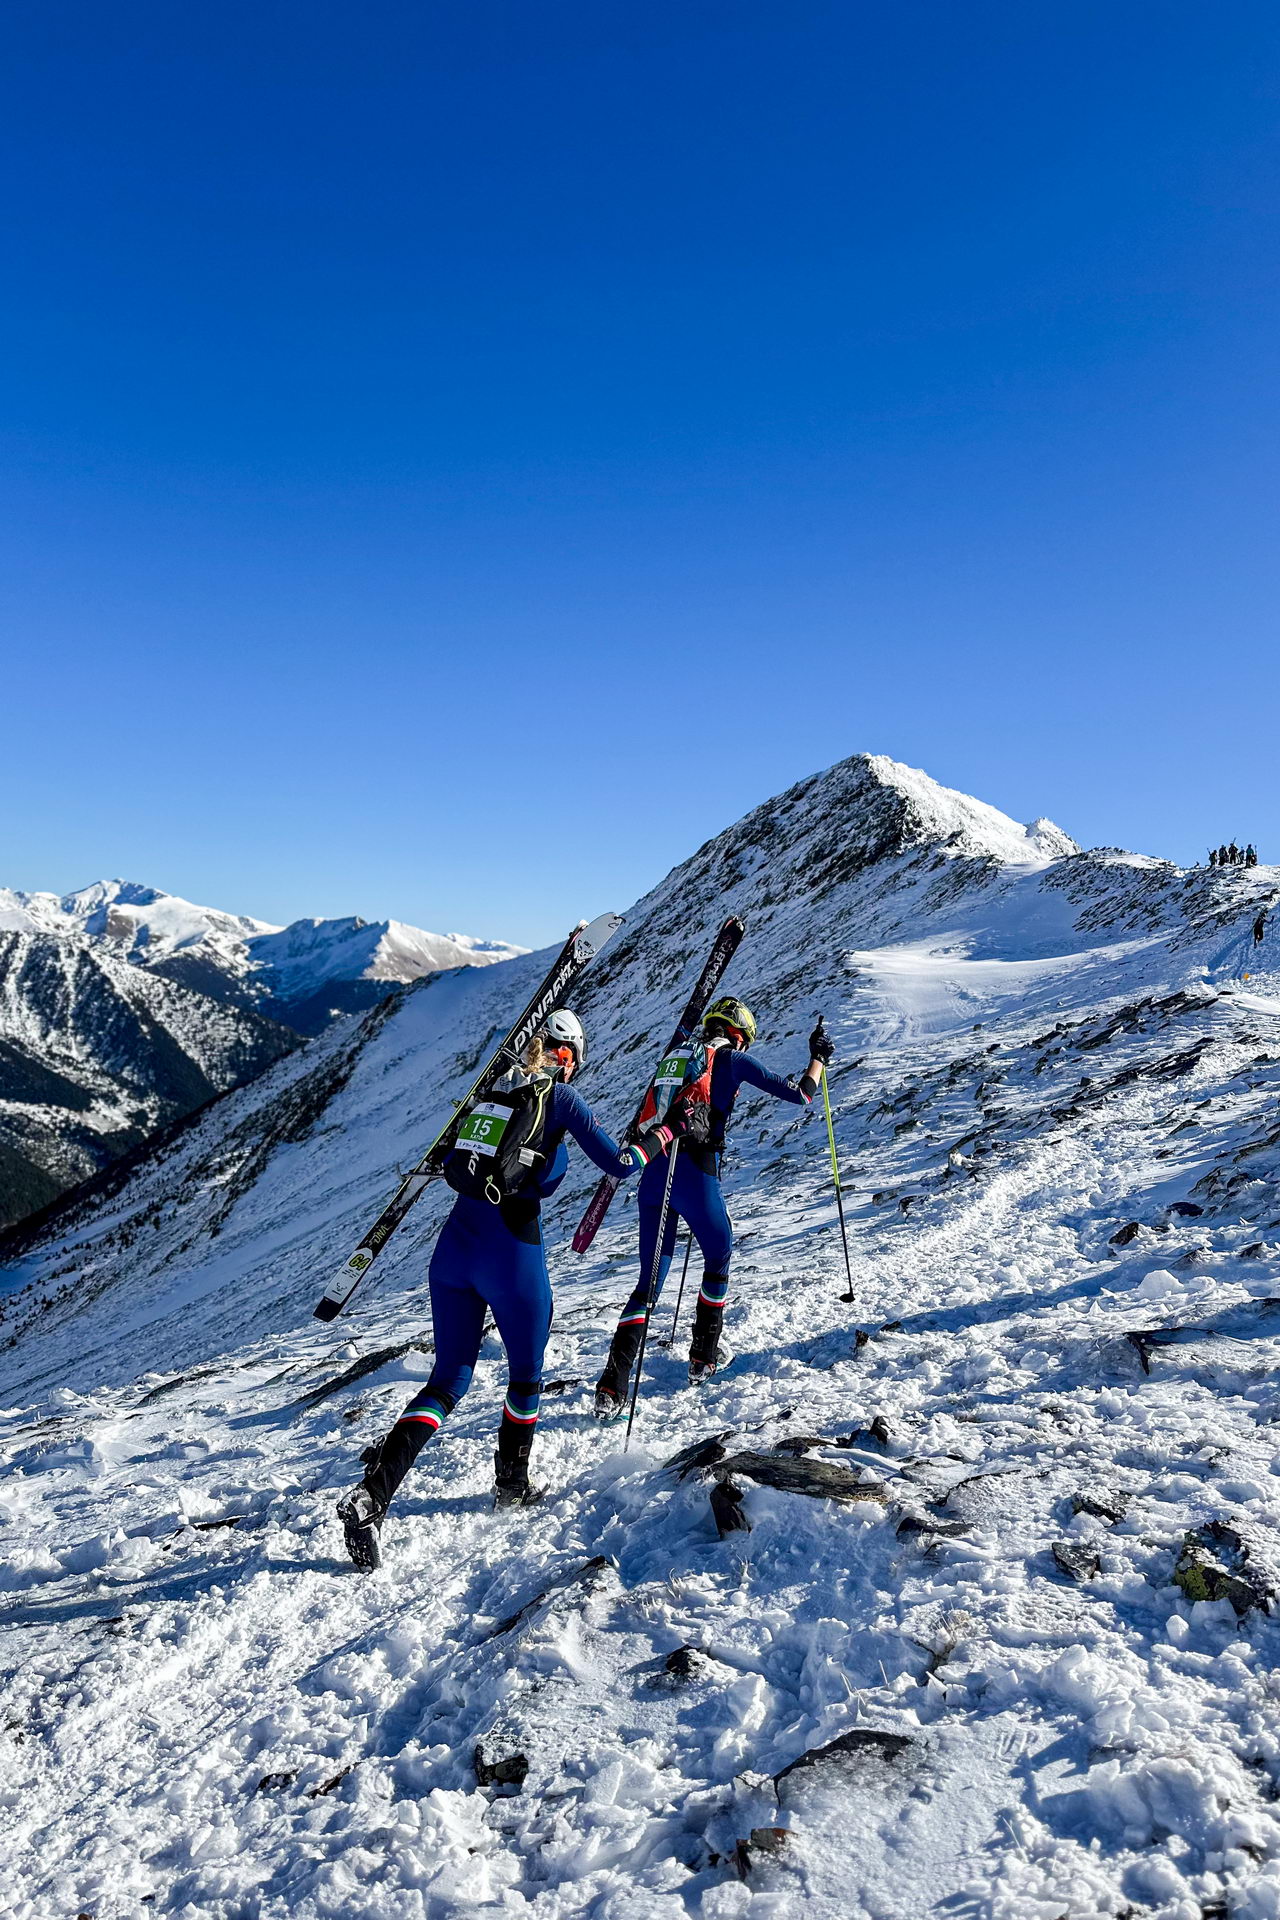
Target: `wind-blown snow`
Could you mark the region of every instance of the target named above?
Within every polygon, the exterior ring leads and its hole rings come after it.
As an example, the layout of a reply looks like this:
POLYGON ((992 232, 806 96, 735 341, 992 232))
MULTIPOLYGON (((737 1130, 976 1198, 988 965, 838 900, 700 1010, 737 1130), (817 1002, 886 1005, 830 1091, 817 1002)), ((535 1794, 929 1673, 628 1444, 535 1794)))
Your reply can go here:
POLYGON ((543 1920, 908 1920, 1273 1919, 1280 1914, 1280 1638, 1266 1598, 1279 1582, 1280 936, 1252 921, 1280 892, 1280 869, 1183 873, 1164 862, 1074 851, 864 755, 769 802, 695 854, 637 907, 577 1000, 594 1042, 583 1091, 616 1121, 629 1107, 717 922, 738 909, 749 934, 726 984, 758 1007, 762 1058, 795 1070, 819 1005, 839 1042, 832 1090, 854 1261, 849 1305, 820 1114, 743 1100, 725 1180, 739 1236, 727 1330, 736 1359, 700 1393, 685 1388, 682 1347, 651 1353, 635 1449, 588 1420, 589 1390, 633 1275, 634 1207, 620 1200, 587 1260, 566 1247, 594 1175, 579 1159, 546 1224, 558 1301, 537 1457, 547 1502, 500 1519, 487 1506, 502 1354, 488 1341, 472 1392, 422 1458, 387 1523, 388 1567, 362 1580, 343 1561, 332 1502, 431 1364, 423 1266, 448 1196, 431 1190, 370 1277, 358 1311, 322 1329, 311 1303, 539 971, 540 957, 439 977, 322 1036, 216 1106, 108 1196, 14 1256, 6 1330, 0 1638, 7 1660, 0 1914, 246 1920, 523 1915, 543 1920), (1187 1538, 1210 1526, 1226 1595, 1200 1600, 1187 1538), (718 1536, 709 1495, 717 1469, 739 1489, 751 1530, 718 1536), (704 1441, 705 1469, 661 1464, 704 1441))

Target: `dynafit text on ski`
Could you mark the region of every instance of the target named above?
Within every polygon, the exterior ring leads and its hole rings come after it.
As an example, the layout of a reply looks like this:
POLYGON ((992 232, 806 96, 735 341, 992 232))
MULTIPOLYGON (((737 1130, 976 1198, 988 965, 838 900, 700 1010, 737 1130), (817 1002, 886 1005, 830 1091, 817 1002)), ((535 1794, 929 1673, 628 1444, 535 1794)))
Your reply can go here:
MULTIPOLYGON (((663 1059, 690 1040, 700 1024, 704 1010, 743 937, 746 928, 741 920, 731 915, 722 925, 705 964, 663 1055, 663 1059)), ((620 1181, 606 1174, 597 1185, 572 1240, 573 1252, 582 1253, 588 1249, 605 1217, 620 1181)), ((624 1137, 628 1142, 637 1139, 646 1109, 653 1095, 656 1077, 662 1066, 661 1062, 649 1084, 624 1137)))
POLYGON ((536 991, 417 1165, 408 1173, 355 1252, 345 1261, 314 1310, 315 1317, 328 1322, 343 1311, 369 1268, 428 1184, 438 1176, 469 1112, 509 1067, 519 1062, 534 1035, 623 922, 621 915, 609 913, 577 925, 536 991))

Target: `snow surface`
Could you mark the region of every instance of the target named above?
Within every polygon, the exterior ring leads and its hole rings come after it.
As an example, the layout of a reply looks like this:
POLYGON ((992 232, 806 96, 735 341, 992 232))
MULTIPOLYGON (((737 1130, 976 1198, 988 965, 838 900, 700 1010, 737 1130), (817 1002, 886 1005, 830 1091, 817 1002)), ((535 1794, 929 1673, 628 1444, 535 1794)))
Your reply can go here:
POLYGON ((588 1419, 590 1390, 634 1269, 634 1204, 621 1198, 585 1260, 567 1245, 594 1176, 580 1159, 546 1221, 558 1304, 537 1453, 545 1504, 496 1518, 487 1503, 503 1362, 491 1337, 471 1392, 406 1484, 386 1528, 387 1567, 362 1579, 344 1561, 332 1503, 431 1364, 423 1268, 448 1196, 431 1189, 369 1279, 357 1309, 326 1329, 309 1315, 315 1298, 539 972, 542 957, 427 979, 399 1004, 336 1026, 235 1093, 12 1264, 0 1424, 0 1637, 7 1673, 0 1781, 8 1825, 0 1914, 405 1920, 488 1914, 555 1920, 828 1920, 1280 1917, 1280 1630, 1267 1607, 1189 1599, 1172 1578, 1189 1530, 1219 1520, 1241 1541, 1259 1597, 1280 1581, 1280 1199, 1280 933, 1251 941, 1258 905, 1280 897, 1280 870, 1182 873, 1163 862, 1066 850, 892 763, 860 756, 770 802, 700 850, 638 905, 577 999, 594 1045, 582 1091, 614 1122, 629 1108, 719 919, 741 910, 749 933, 726 983, 757 1006, 764 1060, 797 1070, 819 1005, 838 1040, 832 1094, 851 1234, 854 1301, 846 1289, 821 1114, 743 1099, 725 1179, 739 1238, 727 1325, 735 1361, 700 1392, 685 1387, 682 1345, 652 1352, 634 1448, 588 1419), (726 1453, 844 1470, 849 1498, 815 1497, 735 1473, 752 1530, 717 1536, 706 1473, 663 1467, 680 1450, 717 1437, 726 1453), (481 1782, 522 1754, 524 1783, 481 1782))

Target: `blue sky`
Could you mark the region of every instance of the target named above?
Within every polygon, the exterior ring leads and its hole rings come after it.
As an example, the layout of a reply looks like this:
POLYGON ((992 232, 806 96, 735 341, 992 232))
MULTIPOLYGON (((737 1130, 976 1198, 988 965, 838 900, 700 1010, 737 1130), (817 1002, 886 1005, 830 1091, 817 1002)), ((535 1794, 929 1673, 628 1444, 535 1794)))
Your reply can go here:
POLYGON ((0 562, 2 883, 62 890, 116 873, 270 919, 355 912, 544 943, 578 915, 624 905, 751 804, 855 750, 886 752, 1025 818, 1046 812, 1079 838, 1189 858, 1235 834, 1280 860, 1276 709, 1280 16, 1270 4, 757 4, 757 0, 419 5, 49 5, 8 13, 0 85, 0 562))

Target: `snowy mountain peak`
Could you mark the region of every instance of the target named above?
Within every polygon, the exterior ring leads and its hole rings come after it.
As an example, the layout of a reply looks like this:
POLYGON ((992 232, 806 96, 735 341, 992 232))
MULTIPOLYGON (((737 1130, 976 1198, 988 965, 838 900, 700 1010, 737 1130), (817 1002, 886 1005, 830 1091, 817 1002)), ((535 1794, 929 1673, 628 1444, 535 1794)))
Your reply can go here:
POLYGON ((142 883, 115 879, 99 881, 61 896, 45 892, 29 893, 0 888, 0 931, 41 932, 82 935, 111 942, 117 951, 150 962, 184 949, 208 945, 227 955, 249 938, 277 930, 271 922, 205 907, 142 883))
POLYGON ((867 780, 898 800, 904 843, 934 842, 962 855, 997 859, 1002 865, 1036 867, 1080 851, 1076 841, 1043 816, 1024 826, 994 807, 957 790, 944 787, 921 770, 910 768, 883 755, 859 755, 841 765, 848 768, 861 764, 867 780))
POLYGON ((276 998, 286 1003, 315 993, 332 980, 407 983, 433 972, 513 958, 526 949, 500 942, 455 935, 438 935, 392 920, 369 922, 356 916, 333 920, 304 919, 248 941, 250 965, 276 998))

